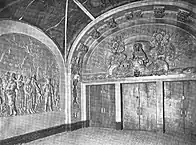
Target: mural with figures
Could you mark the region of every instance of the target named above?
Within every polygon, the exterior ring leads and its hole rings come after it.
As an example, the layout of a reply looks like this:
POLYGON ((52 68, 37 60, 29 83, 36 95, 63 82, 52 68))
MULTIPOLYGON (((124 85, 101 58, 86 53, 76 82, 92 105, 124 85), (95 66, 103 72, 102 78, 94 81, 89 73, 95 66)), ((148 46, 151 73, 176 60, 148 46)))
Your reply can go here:
POLYGON ((31 114, 44 112, 49 111, 58 111, 60 108, 59 81, 59 67, 56 62, 55 57, 45 45, 39 41, 32 37, 21 34, 15 33, 0 35, 0 99, 0 117, 4 117, 11 116, 31 114))
POLYGON ((113 34, 109 36, 104 39, 91 50, 88 58, 86 57, 84 61, 83 68, 82 73, 83 71, 82 80, 88 80, 114 79, 125 77, 133 77, 146 76, 159 75, 182 74, 194 74, 196 71, 196 44, 195 37, 186 31, 174 26, 169 25, 153 24, 147 24, 145 25, 138 25, 127 28, 113 34))

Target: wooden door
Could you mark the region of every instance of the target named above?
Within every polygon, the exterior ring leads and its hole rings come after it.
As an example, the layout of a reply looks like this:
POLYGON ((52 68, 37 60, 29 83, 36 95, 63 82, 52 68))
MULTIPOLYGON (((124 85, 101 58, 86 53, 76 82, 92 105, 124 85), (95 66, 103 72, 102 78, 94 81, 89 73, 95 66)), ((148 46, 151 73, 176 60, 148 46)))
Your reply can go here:
POLYGON ((123 125, 124 129, 131 129, 142 130, 155 131, 156 129, 156 84, 154 83, 140 83, 136 84, 124 84, 122 85, 123 105, 123 125))
POLYGON ((185 81, 184 84, 184 95, 185 97, 183 101, 184 105, 183 106, 184 110, 185 122, 185 133, 188 134, 194 134, 195 136, 196 132, 196 81, 185 81))
POLYGON ((122 84, 122 89, 123 107, 123 127, 124 129, 128 129, 139 130, 139 112, 139 103, 140 99, 139 94, 139 84, 122 84))
POLYGON ((183 105, 183 101, 181 100, 184 100, 183 82, 164 82, 164 111, 165 127, 165 131, 166 133, 179 134, 184 133, 185 125, 183 114, 183 109, 182 111, 183 105))
POLYGON ((97 127, 102 127, 115 128, 115 90, 114 85, 93 85, 91 86, 90 87, 90 108, 90 126, 97 127))
POLYGON ((101 113, 101 107, 100 92, 100 86, 98 85, 94 85, 90 86, 90 91, 89 89, 90 93, 90 126, 96 127, 100 127, 102 124, 101 115, 100 111, 101 113))
POLYGON ((111 128, 115 128, 116 123, 115 120, 115 85, 102 85, 101 89, 102 105, 102 109, 103 109, 102 113, 101 117, 102 115, 102 123, 103 121, 102 127, 111 128))
POLYGON ((154 83, 141 83, 139 89, 140 95, 140 107, 141 111, 140 116, 140 130, 156 131, 157 122, 156 119, 157 104, 156 91, 156 84, 154 83))

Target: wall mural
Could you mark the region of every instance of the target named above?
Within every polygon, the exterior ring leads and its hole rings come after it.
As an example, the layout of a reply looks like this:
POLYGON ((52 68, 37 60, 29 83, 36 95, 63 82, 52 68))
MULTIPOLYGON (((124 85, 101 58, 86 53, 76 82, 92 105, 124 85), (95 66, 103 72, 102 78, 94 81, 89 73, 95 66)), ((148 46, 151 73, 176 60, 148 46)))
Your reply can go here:
POLYGON ((196 72, 196 42, 194 37, 188 33, 181 29, 173 26, 165 25, 161 25, 155 24, 153 25, 145 25, 135 26, 120 32, 107 37, 97 45, 92 53, 84 65, 83 70, 83 80, 91 80, 111 78, 132 77, 146 76, 157 75, 180 74, 191 74, 196 72))
POLYGON ((56 63, 55 56, 49 50, 46 46, 39 41, 29 36, 24 35, 16 33, 0 35, 0 90, 0 117, 23 115, 29 114, 38 113, 49 111, 56 111, 60 110, 59 79, 59 68, 56 63))

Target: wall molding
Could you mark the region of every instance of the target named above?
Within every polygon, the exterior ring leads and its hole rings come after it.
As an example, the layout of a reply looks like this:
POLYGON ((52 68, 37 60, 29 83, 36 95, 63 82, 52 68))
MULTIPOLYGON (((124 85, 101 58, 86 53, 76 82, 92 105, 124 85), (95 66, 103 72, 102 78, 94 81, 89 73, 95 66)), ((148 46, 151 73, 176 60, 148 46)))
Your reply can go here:
POLYGON ((89 120, 85 120, 87 121, 82 121, 70 124, 65 124, 49 128, 33 132, 22 135, 9 138, 8 139, 0 140, 0 144, 5 145, 16 144, 20 144, 29 142, 40 139, 46 137, 56 134, 68 131, 71 131, 87 127, 89 127, 89 120))

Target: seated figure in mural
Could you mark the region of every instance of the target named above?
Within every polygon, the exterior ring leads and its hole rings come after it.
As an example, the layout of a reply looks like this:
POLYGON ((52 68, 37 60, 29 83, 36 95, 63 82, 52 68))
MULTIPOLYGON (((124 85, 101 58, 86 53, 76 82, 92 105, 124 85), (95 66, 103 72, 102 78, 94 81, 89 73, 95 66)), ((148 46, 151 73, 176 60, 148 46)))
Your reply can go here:
POLYGON ((53 97, 54 93, 54 88, 52 84, 51 83, 51 79, 50 78, 46 78, 46 84, 44 86, 43 91, 44 89, 44 93, 45 105, 44 103, 45 107, 45 111, 49 110, 52 111, 53 111, 53 99, 54 95, 53 97))
POLYGON ((169 65, 165 59, 166 59, 166 58, 165 54, 160 54, 160 52, 158 52, 156 47, 153 48, 152 47, 149 53, 149 55, 151 59, 148 64, 147 68, 151 71, 153 75, 160 75, 167 74, 169 69, 169 65))
POLYGON ((142 43, 138 42, 134 44, 133 47, 132 61, 134 73, 134 76, 138 76, 137 77, 141 75, 142 75, 144 74, 140 74, 144 72, 149 61, 149 60, 144 50, 143 51, 143 47, 142 43))
POLYGON ((149 61, 147 55, 143 49, 143 47, 142 43, 138 42, 134 44, 133 47, 133 51, 134 49, 133 54, 133 60, 137 59, 140 63, 141 65, 146 66, 146 65, 149 61))
POLYGON ((16 74, 14 73, 13 72, 8 83, 6 87, 6 94, 8 102, 9 110, 9 115, 11 116, 15 115, 13 116, 17 115, 16 104, 15 106, 16 100, 16 93, 17 87, 16 78, 16 74))

